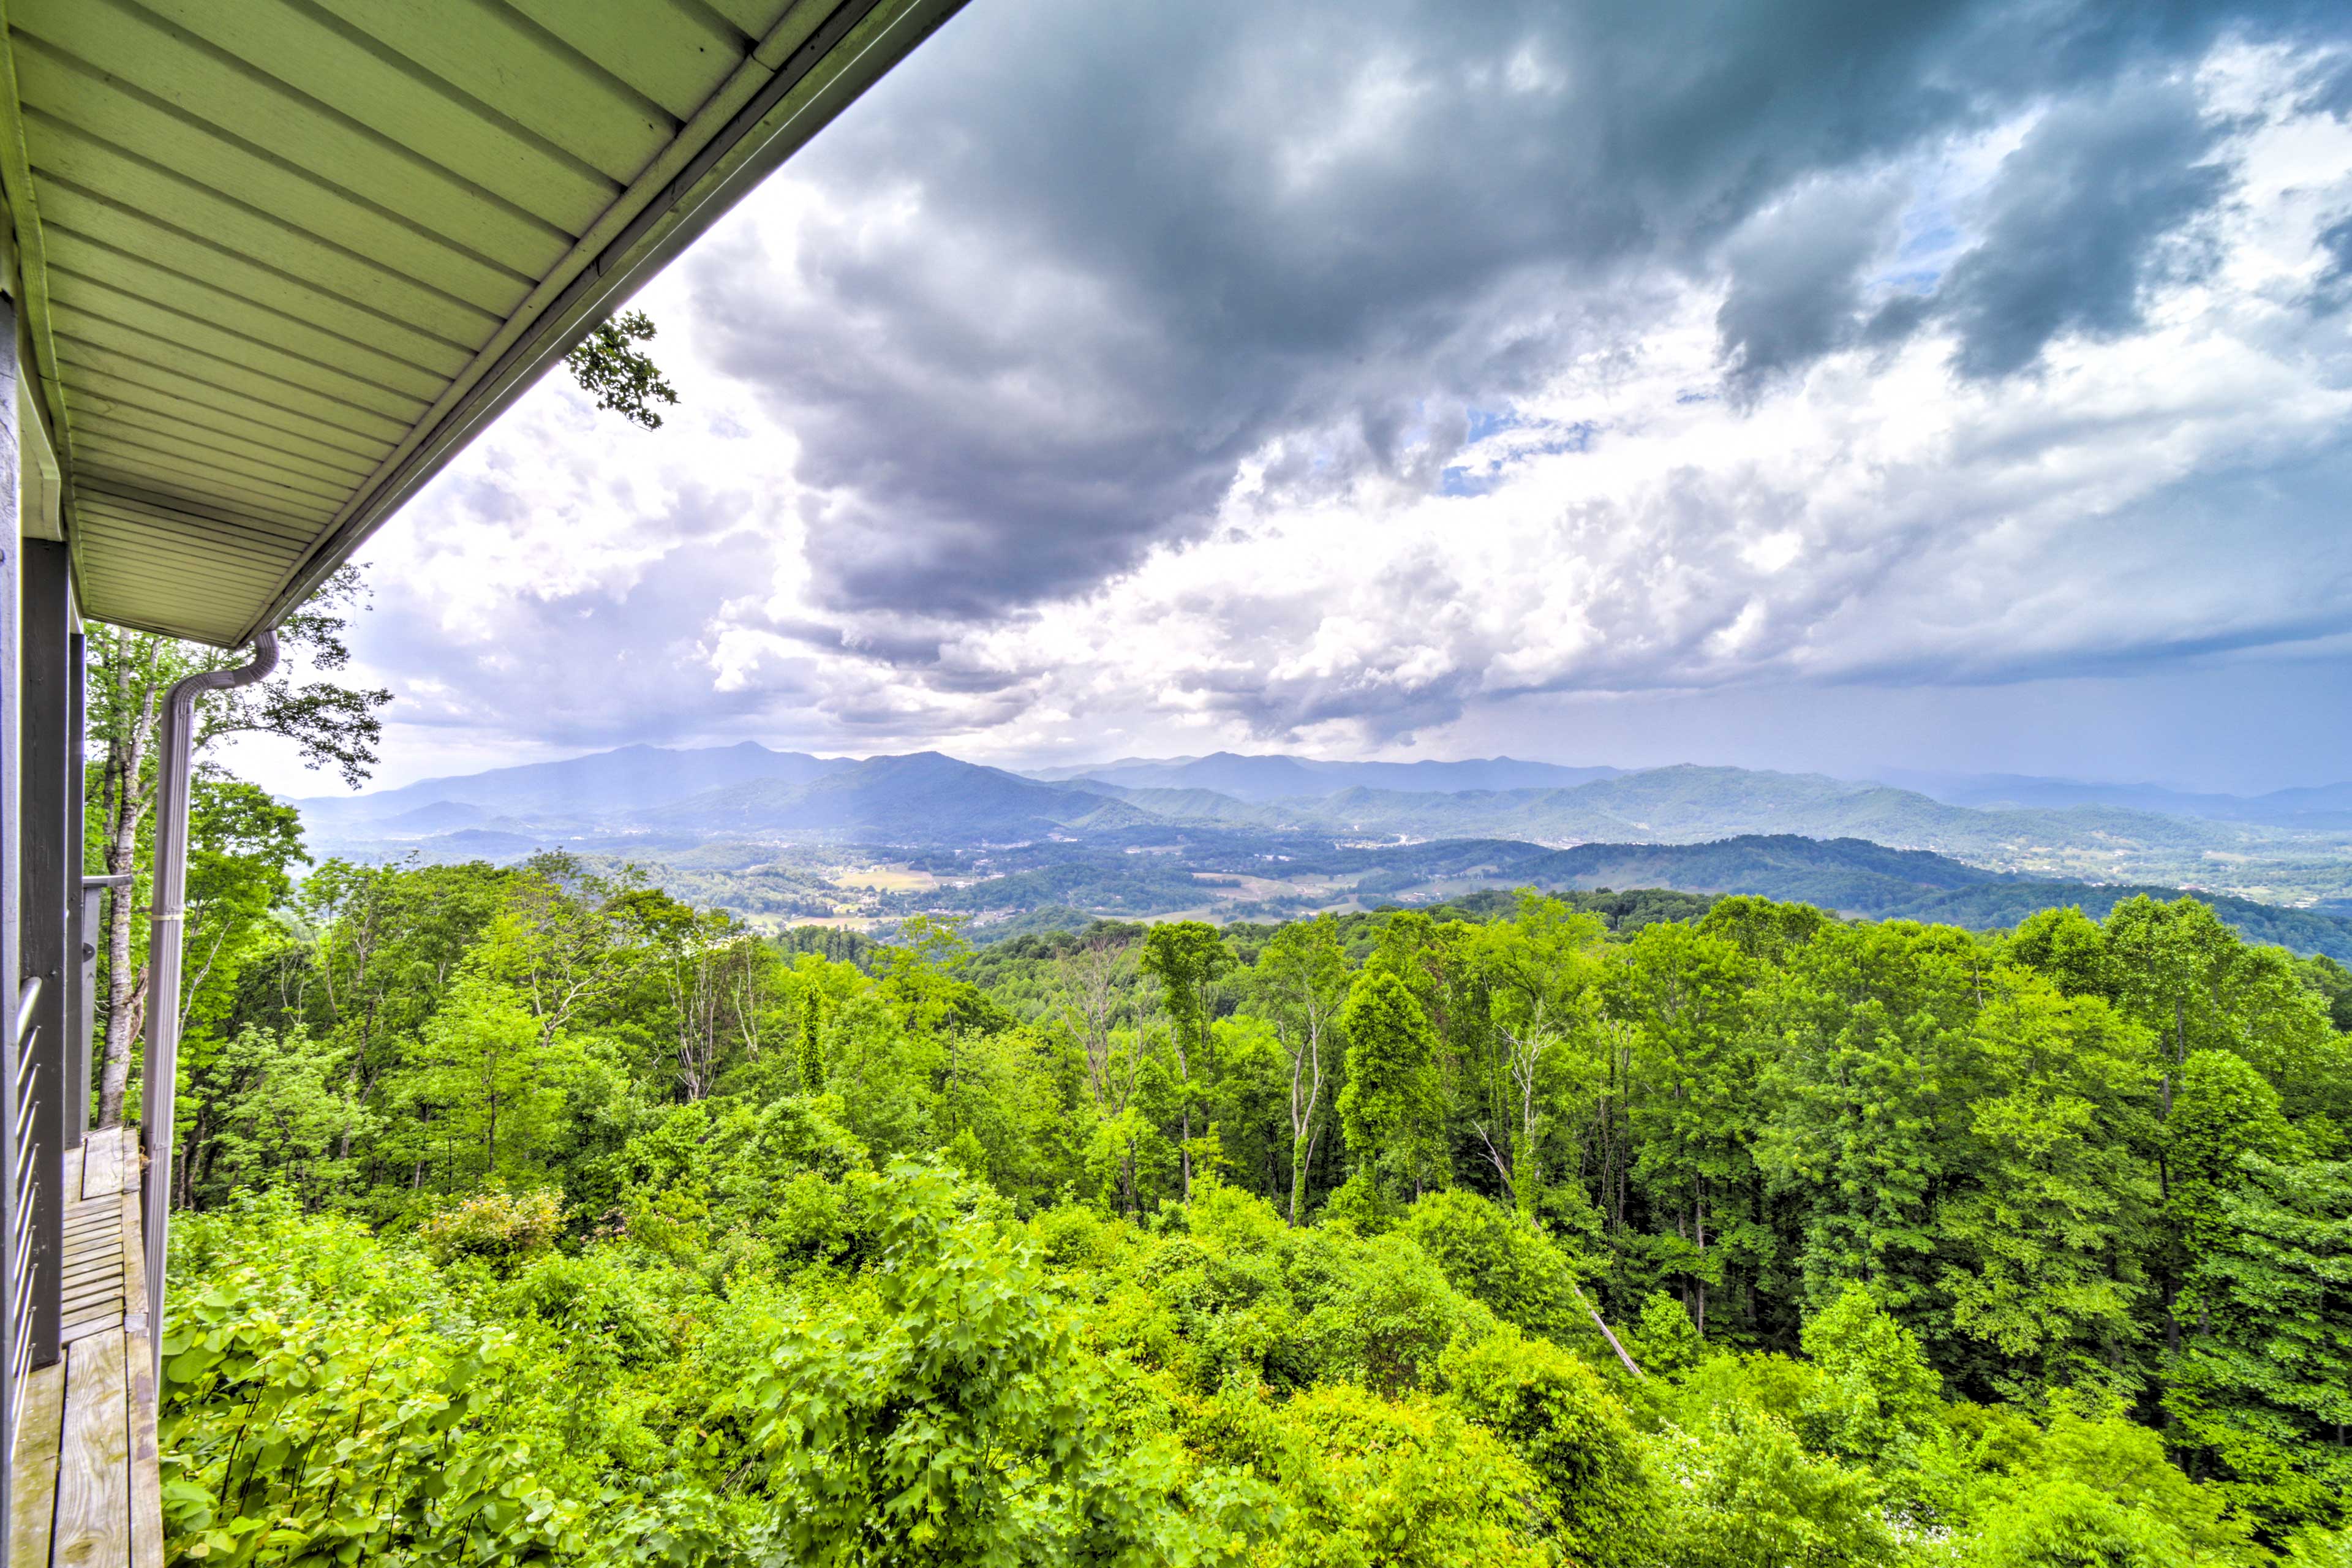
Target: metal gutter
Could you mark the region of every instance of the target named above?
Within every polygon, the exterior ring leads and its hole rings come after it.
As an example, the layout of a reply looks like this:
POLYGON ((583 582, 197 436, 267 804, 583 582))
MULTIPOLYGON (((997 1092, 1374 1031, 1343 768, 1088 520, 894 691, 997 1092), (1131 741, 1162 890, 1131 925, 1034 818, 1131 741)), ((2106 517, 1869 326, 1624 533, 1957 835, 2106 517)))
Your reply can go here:
MULTIPOLYGON (((201 693, 246 687, 268 676, 278 663, 276 633, 266 628, 253 636, 254 659, 245 666, 189 676, 172 686, 165 699, 161 724, 155 808, 146 1032, 142 1073, 141 1139, 146 1153, 143 1215, 147 1297, 152 1321, 160 1325, 173 1166, 173 1135, 181 1010, 180 991, 194 701, 201 693)), ((159 1378, 162 1334, 152 1336, 159 1378)))

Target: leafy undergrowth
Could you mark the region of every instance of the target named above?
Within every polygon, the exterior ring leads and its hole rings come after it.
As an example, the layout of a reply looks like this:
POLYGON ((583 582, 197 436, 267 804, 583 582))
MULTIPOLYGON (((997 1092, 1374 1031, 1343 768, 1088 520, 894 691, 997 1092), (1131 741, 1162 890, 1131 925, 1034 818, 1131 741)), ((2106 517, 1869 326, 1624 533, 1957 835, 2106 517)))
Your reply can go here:
POLYGON ((166 1342, 165 1509, 173 1559, 210 1563, 505 1563, 1418 1565, 2175 1564, 2345 1563, 2343 1538, 2313 1532, 2265 1546, 2245 1519, 2167 1462, 2158 1435, 2111 1412, 2061 1399, 2041 1413, 1946 1403, 1916 1341, 1857 1287, 1808 1323, 1802 1356, 1713 1354, 1663 1297, 1631 1346, 1657 1370, 1640 1382, 1616 1368, 1562 1289, 1576 1268, 1536 1227, 1472 1195, 1433 1194, 1386 1235, 1286 1226, 1264 1201, 1213 1184, 1150 1227, 1069 1205, 1019 1221, 990 1189, 935 1164, 898 1162, 878 1175, 838 1159, 846 1141, 820 1102, 781 1101, 751 1128, 709 1129, 698 1166, 630 1194, 642 1224, 565 1251, 531 1201, 498 1196, 409 1240, 267 1197, 183 1220, 166 1342))

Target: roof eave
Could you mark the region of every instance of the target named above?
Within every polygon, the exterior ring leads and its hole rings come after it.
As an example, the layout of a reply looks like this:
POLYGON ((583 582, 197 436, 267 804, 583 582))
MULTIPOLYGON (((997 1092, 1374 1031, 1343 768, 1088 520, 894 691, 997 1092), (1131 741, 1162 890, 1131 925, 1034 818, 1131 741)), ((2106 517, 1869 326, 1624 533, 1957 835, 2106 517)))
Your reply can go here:
POLYGON ((796 5, 712 103, 740 103, 698 137, 691 121, 673 145, 613 206, 617 218, 591 231, 460 376, 445 397, 345 508, 316 547, 238 641, 278 624, 349 558, 367 537, 608 315, 814 134, 961 8, 965 0, 845 0, 813 28, 804 30, 796 5))

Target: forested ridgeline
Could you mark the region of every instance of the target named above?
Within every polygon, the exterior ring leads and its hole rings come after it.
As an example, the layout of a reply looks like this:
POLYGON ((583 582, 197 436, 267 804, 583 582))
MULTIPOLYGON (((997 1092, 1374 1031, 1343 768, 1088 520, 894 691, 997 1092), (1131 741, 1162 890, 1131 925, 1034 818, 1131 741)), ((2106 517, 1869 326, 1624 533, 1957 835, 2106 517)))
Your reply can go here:
POLYGON ((1740 898, 1611 916, 1546 899, 1252 927, 1113 926, 972 950, 953 924, 913 919, 890 943, 763 940, 646 886, 548 857, 520 867, 322 868, 221 947, 190 1018, 166 1355, 165 1508, 175 1551, 199 1561, 1664 1564, 2352 1563, 2341 1529, 2352 1406, 2352 974, 2240 941, 2194 900, 2042 914, 1999 938, 1740 898))

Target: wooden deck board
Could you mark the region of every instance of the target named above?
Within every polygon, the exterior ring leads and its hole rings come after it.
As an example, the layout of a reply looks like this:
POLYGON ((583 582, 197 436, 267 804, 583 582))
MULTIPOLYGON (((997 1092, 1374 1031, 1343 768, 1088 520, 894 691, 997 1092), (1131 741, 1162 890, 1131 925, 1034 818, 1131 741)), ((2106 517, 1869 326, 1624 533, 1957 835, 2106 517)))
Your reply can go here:
POLYGON ((121 1191, 124 1163, 123 1129, 107 1129, 92 1134, 85 1144, 84 1171, 80 1195, 85 1199, 110 1195, 121 1191))
POLYGON ((125 1339, 119 1328, 76 1342, 68 1351, 66 1405, 58 1475, 53 1563, 59 1568, 129 1568, 130 1521, 130 1459, 125 1339))
POLYGON ((152 1345, 143 1332, 125 1333, 129 1412, 130 1552, 131 1568, 163 1568, 159 1454, 156 1427, 157 1394, 152 1345))
POLYGON ((134 1128, 94 1132, 60 1162, 61 1189, 68 1195, 60 1327, 65 1360, 29 1374, 8 1525, 8 1562, 19 1568, 163 1568, 154 1362, 145 1285, 140 1172, 143 1166, 134 1128))
POLYGON ((9 1563, 21 1565, 47 1565, 50 1560, 50 1539, 54 1515, 56 1476, 66 1389, 66 1364, 62 1361, 29 1373, 16 1441, 14 1488, 10 1500, 9 1563))
POLYGON ((110 1309, 118 1319, 122 1309, 123 1298, 121 1288, 118 1281, 110 1280, 100 1289, 69 1299, 61 1307, 61 1321, 78 1322, 110 1309))
POLYGON ((125 1330, 135 1338, 157 1331, 149 1318, 144 1241, 141 1222, 142 1205, 141 1195, 135 1191, 123 1194, 120 1201, 119 1226, 121 1256, 125 1289, 125 1330))

